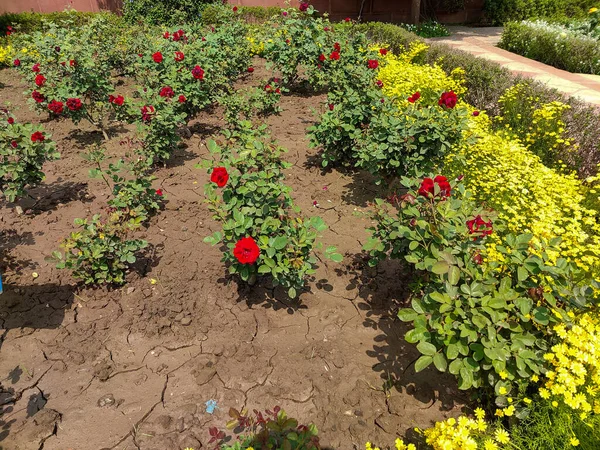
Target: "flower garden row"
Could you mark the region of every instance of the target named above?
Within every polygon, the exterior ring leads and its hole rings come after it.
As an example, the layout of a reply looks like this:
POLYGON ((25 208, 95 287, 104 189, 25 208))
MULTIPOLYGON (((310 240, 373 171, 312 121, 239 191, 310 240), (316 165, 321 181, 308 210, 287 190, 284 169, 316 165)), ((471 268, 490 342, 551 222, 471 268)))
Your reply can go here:
MULTIPOLYGON (((388 200, 377 200, 372 210, 371 238, 365 246, 373 265, 386 258, 401 258, 420 278, 409 308, 399 311, 400 319, 414 324, 404 339, 416 345, 422 356, 414 363, 417 372, 431 365, 456 376, 461 389, 472 389, 482 407, 473 418, 451 419, 423 432, 423 439, 434 449, 509 448, 519 439, 520 424, 548 405, 573 417, 567 430, 559 437, 570 446, 598 442, 598 436, 587 429, 598 425, 600 414, 600 318, 597 305, 600 241, 597 198, 593 189, 536 156, 536 148, 560 149, 569 143, 559 113, 564 104, 553 102, 531 111, 538 125, 519 139, 512 130, 510 109, 521 88, 516 86, 501 98, 506 125, 501 131, 493 129, 490 117, 460 99, 466 94, 463 70, 447 74, 438 66, 420 64, 427 47, 417 42, 402 54, 392 54, 383 43, 373 44, 350 23, 330 24, 305 3, 253 28, 236 19, 236 12, 223 7, 224 25, 207 29, 192 26, 119 43, 120 37, 106 34, 102 17, 76 32, 57 27, 19 38, 14 64, 29 82, 32 108, 75 121, 88 120, 107 134, 114 120, 138 125, 133 158, 105 166, 102 147, 92 147, 88 153, 94 176, 102 176, 114 192, 105 216, 75 221, 82 228, 63 243, 65 254, 55 253, 57 263, 88 283, 123 283, 136 254, 147 243, 130 238, 160 207, 164 192, 151 188, 153 165, 168 158, 180 139, 178 131, 202 109, 217 102, 223 106, 228 126, 219 142, 207 143, 214 158, 201 164, 212 176, 206 188, 207 203, 223 228, 205 241, 225 244, 223 259, 230 271, 252 285, 259 276, 268 276, 295 298, 313 270, 317 236, 326 226, 320 218, 303 219, 284 182, 282 150, 270 137, 260 118, 277 112, 280 95, 302 82, 328 91, 327 108, 308 133, 313 146, 321 150, 323 167, 346 166, 368 171, 391 189, 388 200), (245 90, 235 91, 231 85, 241 74, 251 72, 250 57, 257 53, 282 75, 245 90), (140 87, 132 98, 118 94, 108 74, 113 70, 135 78, 140 87)), ((57 156, 52 143, 41 129, 15 123, 10 116, 0 127, 10 172, 0 173, 3 193, 11 200, 24 193, 27 185, 42 181, 41 164, 57 156)), ((292 424, 265 438, 289 440, 291 448, 319 448, 315 428, 292 424)), ((262 448, 254 436, 234 448, 262 448)), ((342 259, 332 246, 324 251, 334 262, 342 259)), ((211 433, 216 443, 223 437, 218 430, 211 433)), ((256 429, 267 429, 266 420, 258 421, 256 429)), ((411 448, 398 439, 396 449, 411 448)), ((280 420, 282 412, 274 412, 270 420, 280 420)))

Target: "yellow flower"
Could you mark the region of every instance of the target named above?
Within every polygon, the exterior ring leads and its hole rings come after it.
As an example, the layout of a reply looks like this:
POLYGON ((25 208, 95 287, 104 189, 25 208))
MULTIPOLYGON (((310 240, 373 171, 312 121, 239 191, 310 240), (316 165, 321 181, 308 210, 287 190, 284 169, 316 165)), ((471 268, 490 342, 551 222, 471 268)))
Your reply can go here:
POLYGON ((535 374, 531 376, 531 380, 534 382, 538 382, 539 380, 539 376, 535 374))
POLYGON ((533 403, 532 402, 532 400, 526 397, 524 398, 523 399, 524 403, 529 404, 533 403))
POLYGON ((502 444, 506 444, 510 441, 510 437, 508 433, 508 432, 503 429, 497 429, 495 433, 495 438, 497 442, 502 444))
POLYGON ((498 446, 493 440, 489 439, 487 439, 484 443, 484 450, 498 450, 498 446))
POLYGON ((479 420, 483 420, 485 417, 485 411, 481 408, 479 407, 475 409, 474 414, 475 412, 475 417, 479 420))
POLYGON ((157 280, 153 278, 152 278, 149 280, 151 282, 149 283, 153 285, 157 284, 157 280))
POLYGON ((596 12, 597 10, 598 12, 598 8, 594 7, 592 7, 591 9, 590 7, 589 14, 592 14, 596 12))
POLYGON ((513 415, 515 411, 515 409, 514 405, 510 405, 510 406, 506 408, 505 407, 503 411, 505 416, 509 417, 513 415))
POLYGON ((580 442, 576 437, 572 437, 570 440, 570 444, 574 447, 575 447, 579 446, 580 442))
POLYGON ((508 391, 507 391, 506 387, 503 386, 499 388, 499 391, 500 395, 504 395, 507 394, 508 391))
POLYGON ((508 378, 508 374, 505 370, 499 372, 499 376, 503 379, 504 379, 508 378))

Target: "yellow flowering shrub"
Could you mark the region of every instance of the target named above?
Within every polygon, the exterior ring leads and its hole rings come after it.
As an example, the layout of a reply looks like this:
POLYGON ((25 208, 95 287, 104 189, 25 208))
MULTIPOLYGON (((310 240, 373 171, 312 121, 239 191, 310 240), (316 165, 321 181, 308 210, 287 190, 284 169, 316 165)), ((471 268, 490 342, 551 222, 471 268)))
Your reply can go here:
POLYGON ((10 44, 8 44, 4 45, 0 44, 0 67, 9 66, 13 63, 12 62, 11 57, 12 59, 13 50, 10 44))
MULTIPOLYGON (((476 199, 497 212, 498 216, 507 226, 507 231, 515 234, 532 233, 535 240, 549 240, 556 237, 563 238, 558 246, 562 257, 574 262, 584 270, 596 274, 600 265, 600 227, 597 222, 598 211, 585 206, 586 195, 585 188, 575 175, 561 173, 542 164, 541 160, 517 141, 508 139, 500 133, 493 132, 488 126, 489 120, 482 114, 473 121, 471 131, 479 137, 474 144, 457 149, 456 153, 446 159, 452 173, 465 175, 464 184, 473 192, 476 199)), ((493 235, 496 243, 500 244, 499 235, 493 235)))
POLYGON ((418 91, 426 102, 437 102, 441 92, 453 90, 459 97, 466 92, 464 70, 456 69, 449 76, 439 65, 423 65, 415 63, 423 52, 427 50, 427 45, 419 42, 413 42, 407 52, 397 56, 388 51, 387 55, 381 57, 382 63, 378 78, 383 82, 383 94, 407 103, 407 98, 418 91))
POLYGON ((544 357, 548 362, 550 369, 545 375, 546 380, 540 390, 540 394, 544 399, 555 398, 560 399, 571 408, 580 412, 580 419, 585 420, 590 413, 600 414, 600 316, 597 311, 585 313, 576 318, 571 328, 564 324, 556 325, 553 329, 560 340, 544 357))
MULTIPOLYGON (((416 446, 413 444, 405 444, 403 440, 399 438, 398 437, 395 441, 394 447, 392 447, 396 450, 416 450, 416 446)), ((375 447, 369 442, 368 441, 365 445, 365 450, 382 450, 378 447, 375 447)))
POLYGON ((508 432, 499 426, 495 427, 488 425, 485 420, 485 412, 479 408, 475 412, 475 419, 464 416, 459 417, 458 419, 452 418, 436 423, 433 427, 426 429, 421 432, 425 438, 425 442, 435 450, 475 450, 479 449, 488 450, 497 450, 502 448, 506 448, 510 441, 510 436, 508 432))

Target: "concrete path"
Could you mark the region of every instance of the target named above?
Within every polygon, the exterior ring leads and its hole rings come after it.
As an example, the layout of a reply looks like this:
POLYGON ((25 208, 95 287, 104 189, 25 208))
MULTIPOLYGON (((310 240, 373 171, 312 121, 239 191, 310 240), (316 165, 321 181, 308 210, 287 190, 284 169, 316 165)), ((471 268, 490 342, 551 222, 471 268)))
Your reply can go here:
POLYGON ((431 42, 440 42, 483 58, 494 61, 512 71, 544 83, 570 96, 577 97, 589 103, 600 106, 600 76, 596 75, 578 74, 571 73, 518 55, 496 47, 502 33, 502 27, 485 27, 475 28, 460 26, 450 26, 449 29, 452 35, 448 37, 427 39, 431 42))

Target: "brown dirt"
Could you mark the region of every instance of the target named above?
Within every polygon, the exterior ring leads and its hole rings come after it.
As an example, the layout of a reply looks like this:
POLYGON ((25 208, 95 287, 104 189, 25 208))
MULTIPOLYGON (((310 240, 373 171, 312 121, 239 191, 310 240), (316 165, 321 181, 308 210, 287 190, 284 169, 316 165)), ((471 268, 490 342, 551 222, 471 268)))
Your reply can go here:
MULTIPOLYGON (((312 109, 321 110, 324 96, 288 95, 281 100, 283 114, 267 119, 273 135, 289 152, 285 157, 294 164, 285 177, 305 215, 321 215, 329 226, 321 242, 338 247, 345 257, 341 265, 322 259, 315 278, 296 303, 268 286, 244 287, 227 275, 218 250, 202 242, 217 227, 203 202, 203 187, 208 175, 193 166, 208 154, 204 143, 223 123, 218 114, 203 114, 191 123, 193 134, 165 167, 156 170, 156 185, 168 195, 166 207, 139 236, 152 244, 147 258, 139 262, 124 288, 113 290, 88 288, 77 285, 69 275, 44 260, 73 228, 73 219, 102 211, 108 191, 104 185, 87 177, 88 165, 78 156, 90 142, 101 142, 101 135, 83 122, 77 127, 66 121, 47 121, 28 110, 23 93, 26 87, 12 70, 0 71, 2 103, 10 103, 19 121, 42 122, 58 144, 62 159, 45 165, 46 180, 31 193, 38 200, 24 199, 19 204, 26 212, 18 216, 13 204, 3 203, 0 212, 0 241, 5 291, 0 300, 0 450, 42 449, 175 449, 207 447, 209 426, 224 428, 229 407, 269 408, 279 405, 302 422, 315 421, 324 447, 336 449, 364 448, 366 440, 386 445, 416 426, 423 427, 454 413, 464 404, 451 376, 438 374, 432 367, 417 375, 411 366, 419 353, 402 339, 406 328, 394 315, 406 298, 406 274, 396 261, 368 270, 361 249, 369 222, 363 213, 378 191, 363 174, 334 171, 324 173, 313 162, 318 151, 309 148, 305 130, 314 120, 312 109), (219 404, 213 416, 206 412, 205 403, 212 398, 219 404)), ((128 151, 120 142, 133 128, 113 128, 107 154, 117 156, 128 151)), ((244 84, 269 77, 259 62, 255 72, 244 84)))

